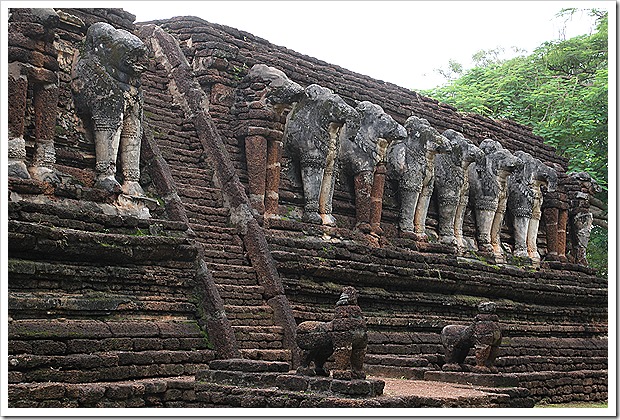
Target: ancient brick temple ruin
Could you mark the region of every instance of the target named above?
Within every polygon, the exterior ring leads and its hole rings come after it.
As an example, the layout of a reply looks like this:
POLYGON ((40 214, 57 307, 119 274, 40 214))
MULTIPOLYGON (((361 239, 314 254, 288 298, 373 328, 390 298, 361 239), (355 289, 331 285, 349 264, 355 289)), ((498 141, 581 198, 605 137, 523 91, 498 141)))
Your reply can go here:
MULTIPOLYGON (((607 399, 608 339, 608 282, 586 266, 585 253, 592 217, 588 199, 598 188, 587 174, 566 174, 567 162, 528 128, 513 122, 464 113, 409 90, 340 68, 276 45, 243 31, 188 16, 142 24, 122 9, 12 9, 9 17, 8 342, 8 398, 10 407, 322 407, 531 406, 536 402, 603 401, 607 399), (296 373, 302 358, 296 342, 296 327, 305 321, 332 322, 343 287, 357 290, 357 325, 365 325, 363 369, 367 378, 305 376, 296 373), (451 372, 442 343, 442 329, 448 325, 466 326, 481 318, 492 336, 493 368, 472 369, 480 357, 473 349, 462 361, 465 371, 451 372), (453 400, 383 395, 383 382, 376 377, 468 382, 484 392, 485 398, 453 400), (494 314, 477 315, 479 304, 491 301, 494 314)), ((325 365, 333 370, 333 355, 325 365)))

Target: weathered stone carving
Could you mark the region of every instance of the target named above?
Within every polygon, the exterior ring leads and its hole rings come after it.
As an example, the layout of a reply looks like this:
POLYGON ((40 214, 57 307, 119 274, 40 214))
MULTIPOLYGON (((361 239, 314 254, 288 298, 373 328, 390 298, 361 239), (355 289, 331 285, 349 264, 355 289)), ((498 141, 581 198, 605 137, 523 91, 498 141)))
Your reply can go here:
POLYGON ((334 353, 334 365, 333 378, 345 380, 358 379, 365 379, 363 366, 367 343, 367 329, 366 322, 357 301, 357 290, 350 286, 345 286, 336 304, 334 320, 327 322, 307 321, 299 324, 297 328, 296 343, 302 351, 301 365, 297 370, 297 374, 310 375, 329 376, 330 372, 323 366, 330 356, 334 353), (310 366, 311 362, 315 365, 314 370, 310 366))
POLYGON ((282 147, 282 132, 284 119, 294 102, 301 100, 304 90, 300 85, 292 81, 281 70, 262 64, 255 64, 237 87, 237 97, 234 110, 239 119, 239 126, 236 131, 239 137, 244 138, 248 177, 250 199, 254 213, 269 218, 277 214, 279 181, 282 147))
POLYGON ((293 161, 299 169, 303 186, 304 198, 304 206, 303 221, 315 224, 335 225, 335 220, 332 214, 332 200, 340 146, 340 136, 342 132, 349 136, 354 136, 359 126, 359 115, 355 109, 347 104, 342 98, 329 89, 315 84, 306 87, 302 99, 296 104, 288 115, 284 132, 284 146, 288 150, 293 161), (342 127, 346 124, 347 128, 343 132, 342 127))
POLYGON ((95 187, 116 193, 122 192, 128 195, 143 196, 144 193, 139 183, 140 173, 140 150, 142 134, 143 104, 140 77, 144 69, 147 52, 146 47, 139 38, 124 30, 115 28, 107 23, 100 22, 91 25, 87 31, 83 54, 75 65, 75 77, 72 84, 77 108, 93 128, 96 157, 96 178, 95 187), (116 178, 117 154, 120 159, 122 169, 123 183, 122 188, 116 178))
POLYGON ((493 253, 497 262, 504 262, 505 258, 500 241, 500 231, 507 205, 507 189, 506 180, 509 174, 522 167, 523 163, 506 149, 498 142, 490 139, 486 139, 481 142, 480 147, 485 154, 484 160, 480 164, 476 162, 469 167, 470 193, 470 199, 473 205, 476 222, 478 249, 484 252, 493 253))
POLYGON ((385 113, 382 107, 367 101, 362 101, 355 107, 360 116, 360 126, 355 136, 344 135, 341 145, 341 161, 344 170, 353 175, 354 179, 356 214, 356 228, 365 233, 381 234, 380 222, 386 169, 385 165, 388 149, 393 142, 405 138, 407 133, 404 127, 399 124, 389 115, 385 113))
POLYGON ((471 348, 474 347, 476 363, 472 370, 479 373, 497 373, 497 368, 493 364, 497 356, 502 336, 498 317, 495 313, 497 305, 493 302, 483 302, 478 305, 478 313, 471 324, 467 326, 457 325, 448 325, 443 328, 441 334, 441 341, 445 351, 445 363, 441 369, 445 371, 457 371, 470 370, 463 364, 471 348))
POLYGON ((10 105, 8 109, 8 177, 31 178, 41 181, 57 184, 61 181, 55 173, 55 153, 54 142, 58 97, 58 82, 56 73, 58 69, 57 52, 54 46, 55 31, 59 21, 57 13, 52 9, 12 9, 9 16, 8 83, 8 99, 10 105), (32 161, 26 168, 26 143, 24 138, 26 122, 26 106, 29 87, 32 89, 32 96, 35 146, 32 161))
POLYGON ((438 199, 438 232, 441 243, 456 245, 458 250, 462 250, 466 247, 463 239, 462 228, 466 209, 469 199, 469 166, 475 161, 482 162, 485 153, 472 142, 456 131, 449 129, 443 132, 443 136, 451 142, 451 153, 439 154, 435 158, 435 187, 438 199))
POLYGON ((434 185, 434 176, 435 156, 439 153, 446 153, 450 151, 449 141, 430 125, 427 120, 414 116, 410 116, 403 125, 407 131, 407 137, 405 141, 395 144, 391 149, 388 155, 388 162, 390 175, 398 180, 398 189, 401 201, 399 227, 403 233, 413 233, 415 240, 426 241, 427 237, 425 230, 425 222, 434 185))
POLYGON ((508 191, 508 197, 507 206, 512 216, 514 229, 514 243, 513 256, 521 258, 528 258, 535 264, 540 263, 540 255, 537 248, 538 229, 542 213, 543 194, 541 188, 544 184, 549 190, 554 190, 557 186, 557 173, 551 168, 543 164, 540 160, 533 157, 528 153, 521 151, 517 151, 513 155, 523 162, 523 166, 509 175, 507 179, 508 191))
POLYGON ((577 173, 570 173, 569 178, 578 185, 578 189, 569 194, 570 205, 569 212, 571 239, 572 246, 569 255, 569 261, 576 264, 587 266, 588 264, 586 256, 587 247, 589 242, 593 219, 593 215, 590 209, 590 205, 589 201, 591 196, 601 191, 601 187, 596 182, 587 172, 581 172, 577 173))
MULTIPOLYGON (((553 191, 547 191, 543 205, 543 218, 546 231, 547 252, 545 259, 549 261, 554 261, 567 262, 566 251, 567 228, 568 220, 568 204, 567 195, 562 181, 558 183, 557 189, 553 191)), ((563 168, 558 163, 549 163, 558 176, 563 173, 563 168)))

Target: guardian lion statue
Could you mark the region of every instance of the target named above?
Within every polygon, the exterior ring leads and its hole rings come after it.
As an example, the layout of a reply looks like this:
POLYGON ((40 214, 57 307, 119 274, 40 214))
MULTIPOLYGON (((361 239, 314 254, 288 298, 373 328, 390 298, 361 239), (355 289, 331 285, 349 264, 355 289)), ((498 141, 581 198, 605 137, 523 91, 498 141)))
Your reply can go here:
POLYGON ((355 107, 360 116, 360 126, 355 136, 344 136, 341 143, 341 160, 344 172, 353 176, 354 180, 356 215, 356 228, 364 233, 372 233, 379 236, 382 232, 380 226, 383 196, 385 181, 385 164, 389 147, 394 143, 405 138, 407 134, 405 128, 396 122, 389 114, 385 113, 382 107, 368 101, 362 101, 355 107))
POLYGON ((134 196, 144 196, 143 190, 139 183, 140 175, 140 151, 142 134, 143 104, 140 77, 145 68, 147 53, 146 47, 139 38, 124 30, 115 28, 107 23, 100 22, 91 25, 87 32, 83 51, 75 66, 75 76, 72 83, 77 110, 85 119, 87 126, 92 126, 94 136, 96 159, 96 176, 95 187, 114 193, 122 193, 134 196), (117 154, 120 159, 123 182, 122 187, 116 178, 117 166, 117 154))
POLYGON ((354 137, 358 129, 360 117, 357 111, 331 90, 316 84, 312 84, 305 88, 304 93, 288 115, 284 131, 283 143, 296 167, 300 172, 304 196, 304 208, 302 220, 309 223, 335 226, 336 222, 332 214, 332 201, 340 148, 340 140, 341 132, 354 137), (346 130, 342 130, 346 123, 346 130))
POLYGON ((297 370, 298 374, 313 376, 330 376, 330 372, 324 366, 328 358, 334 354, 334 370, 332 374, 334 379, 348 380, 355 379, 366 379, 363 367, 367 344, 367 329, 366 322, 357 301, 357 292, 354 287, 345 286, 336 305, 334 320, 328 322, 308 321, 300 323, 297 328, 296 337, 297 344, 302 351, 301 365, 297 370), (309 366, 314 362, 314 369, 309 366))
POLYGON ((493 365, 497 356, 502 337, 501 330, 498 324, 499 319, 495 313, 497 305, 493 302, 483 302, 478 305, 478 313, 471 324, 467 326, 457 325, 448 325, 443 328, 441 334, 441 341, 445 351, 445 363, 441 369, 445 371, 466 371, 470 368, 463 364, 471 348, 475 348, 475 355, 476 365, 471 369, 478 373, 497 373, 497 368, 493 365))
POLYGON ((388 172, 392 178, 397 180, 401 200, 399 226, 401 232, 413 234, 415 240, 426 241, 425 224, 434 184, 434 176, 435 156, 439 153, 446 153, 450 151, 449 141, 430 125, 427 120, 412 115, 406 121, 404 126, 407 131, 407 138, 402 142, 395 144, 391 149, 388 156, 388 172))

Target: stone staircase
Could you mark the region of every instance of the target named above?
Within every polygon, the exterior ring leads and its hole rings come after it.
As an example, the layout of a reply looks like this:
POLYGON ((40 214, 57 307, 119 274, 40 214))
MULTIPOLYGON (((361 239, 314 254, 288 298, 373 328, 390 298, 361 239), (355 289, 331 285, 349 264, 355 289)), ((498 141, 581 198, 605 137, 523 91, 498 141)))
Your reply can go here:
POLYGON ((259 284, 256 272, 247 256, 243 241, 235 227, 231 226, 229 210, 226 206, 221 190, 214 181, 214 172, 205 161, 201 144, 191 125, 185 123, 180 129, 172 124, 176 121, 184 121, 185 117, 181 108, 173 104, 174 100, 168 93, 167 86, 162 86, 163 75, 158 75, 159 68, 153 68, 144 76, 145 112, 155 140, 168 164, 196 240, 203 245, 205 260, 217 286, 218 291, 224 302, 224 308, 234 330, 239 349, 243 357, 271 361, 291 361, 291 351, 283 348, 283 328, 274 324, 273 311, 264 298, 264 288, 259 284), (161 106, 162 100, 173 106, 161 106))

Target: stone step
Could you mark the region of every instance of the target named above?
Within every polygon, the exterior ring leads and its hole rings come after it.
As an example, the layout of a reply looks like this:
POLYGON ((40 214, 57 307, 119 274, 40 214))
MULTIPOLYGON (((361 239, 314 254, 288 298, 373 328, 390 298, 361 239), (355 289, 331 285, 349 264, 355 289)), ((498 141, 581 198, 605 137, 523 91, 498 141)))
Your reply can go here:
POLYGON ((118 265, 113 267, 96 261, 90 262, 63 262, 57 261, 51 262, 16 258, 8 258, 7 267, 11 280, 9 287, 14 292, 42 292, 55 291, 72 294, 79 290, 85 290, 84 294, 92 294, 94 298, 103 292, 118 294, 121 287, 130 288, 133 294, 140 296, 160 296, 164 290, 169 298, 183 298, 191 287, 188 283, 192 278, 193 261, 170 261, 157 265, 118 265))
POLYGON ((84 407, 113 408, 162 407, 188 407, 197 402, 194 390, 194 376, 192 375, 182 376, 88 383, 67 383, 63 382, 27 383, 9 384, 8 389, 10 407, 45 408, 53 407, 74 408, 84 407))
POLYGON ((16 221, 28 222, 58 227, 97 233, 120 234, 132 236, 185 236, 188 226, 181 222, 153 218, 143 219, 131 216, 122 216, 104 213, 99 204, 82 200, 60 199, 53 204, 40 203, 24 200, 16 202, 8 202, 9 219, 16 221))
POLYGON ((206 240, 200 240, 198 241, 206 246, 203 247, 204 257, 206 262, 211 265, 221 263, 225 258, 226 265, 241 266, 248 266, 251 264, 245 255, 243 247, 234 245, 213 244, 206 240))
POLYGON ((429 360, 424 357, 408 357, 385 355, 379 355, 371 354, 367 353, 365 359, 365 363, 377 365, 382 365, 398 367, 425 367, 429 366, 429 360))
POLYGON ((239 347, 243 349, 282 349, 283 328, 278 326, 233 326, 233 328, 239 347))
POLYGON ((178 188, 185 188, 185 185, 191 185, 187 188, 213 188, 213 176, 214 172, 213 169, 202 167, 192 167, 191 172, 182 166, 178 168, 174 165, 170 165, 170 171, 178 188))
POLYGON ((240 237, 238 236, 235 228, 229 227, 211 226, 200 223, 192 223, 190 220, 190 226, 194 231, 198 235, 199 239, 210 241, 216 244, 243 246, 243 243, 240 237))
POLYGON ((218 284, 218 290, 221 297, 227 304, 234 305, 259 306, 264 305, 263 293, 265 289, 261 286, 241 286, 229 284, 218 284))
POLYGON ((270 306, 266 305, 249 307, 244 305, 228 305, 224 305, 227 317, 230 321, 232 325, 243 326, 268 326, 273 325, 273 310, 270 306))
POLYGON ((273 361, 279 361, 284 362, 291 363, 292 357, 291 350, 285 349, 249 349, 241 348, 240 351, 241 355, 245 358, 256 360, 273 361))
POLYGON ((223 204, 223 197, 220 189, 207 187, 200 187, 190 184, 177 184, 180 197, 185 204, 197 205, 201 206, 210 207, 214 210, 218 210, 227 215, 228 215, 229 211, 223 204))
POLYGON ((196 306, 185 299, 175 299, 171 297, 151 296, 121 295, 110 292, 83 293, 77 294, 50 292, 17 292, 13 290, 9 291, 8 305, 14 319, 36 318, 44 311, 50 318, 61 317, 107 316, 107 319, 117 319, 135 315, 139 315, 143 317, 153 317, 163 314, 168 318, 193 316, 196 311, 196 306))
POLYGON ((258 281, 256 275, 252 267, 234 265, 224 264, 208 264, 215 282, 217 284, 245 286, 258 286, 258 281))
POLYGON ((200 223, 208 226, 231 227, 229 221, 229 212, 225 209, 219 209, 210 205, 199 204, 191 203, 184 201, 184 205, 190 222, 198 224, 200 223))

